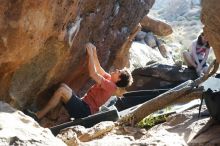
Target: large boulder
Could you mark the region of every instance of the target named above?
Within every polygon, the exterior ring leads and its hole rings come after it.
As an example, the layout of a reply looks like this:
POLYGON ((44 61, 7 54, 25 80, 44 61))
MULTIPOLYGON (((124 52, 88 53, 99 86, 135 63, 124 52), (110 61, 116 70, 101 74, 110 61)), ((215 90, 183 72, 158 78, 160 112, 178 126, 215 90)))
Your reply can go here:
POLYGON ((220 62, 220 27, 220 17, 219 13, 220 9, 219 1, 217 0, 203 0, 202 3, 202 9, 201 20, 204 25, 205 25, 204 28, 205 34, 206 34, 210 44, 213 48, 218 62, 220 62))
POLYGON ((141 25, 146 31, 150 31, 157 35, 161 36, 165 36, 170 35, 173 31, 170 25, 166 23, 161 21, 154 18, 150 18, 149 16, 145 15, 143 19, 141 21, 141 25))
POLYGON ((159 63, 154 63, 143 67, 134 69, 132 73, 134 80, 134 82, 131 87, 130 87, 127 89, 131 91, 136 90, 157 89, 164 88, 169 88, 177 85, 185 81, 189 80, 193 80, 197 78, 197 76, 195 70, 184 67, 174 65, 170 65, 159 63))
POLYGON ((66 144, 59 139, 55 137, 54 136, 49 129, 45 128, 43 128, 31 118, 25 115, 20 111, 16 110, 7 104, 2 102, 0 102, 0 145, 2 146, 17 145, 40 146, 52 146, 56 145, 61 146, 65 146, 66 144))
POLYGON ((130 54, 129 59, 129 63, 131 70, 135 70, 133 69, 138 68, 144 67, 150 62, 163 62, 165 64, 170 64, 170 65, 174 64, 174 62, 172 58, 164 58, 158 48, 154 48, 154 49, 149 47, 149 46, 144 43, 136 42, 137 41, 133 42, 130 49, 129 50, 130 54))
MULTIPOLYGON (((0 7, 0 81, 1 88, 0 91, 0 99, 9 102, 13 100, 16 105, 23 108, 39 101, 45 101, 49 99, 59 83, 64 81, 80 95, 83 95, 90 85, 88 83, 89 77, 87 67, 86 51, 84 48, 85 43, 89 41, 93 43, 97 46, 98 55, 101 63, 104 68, 109 69, 117 53, 120 49, 127 38, 143 17, 148 13, 155 0, 144 0, 140 1, 126 0, 117 1, 113 0, 76 0, 72 1, 68 0, 48 0, 40 1, 19 0, 15 1, 2 1, 0 7)), ((37 102, 42 105, 43 103, 37 102)))

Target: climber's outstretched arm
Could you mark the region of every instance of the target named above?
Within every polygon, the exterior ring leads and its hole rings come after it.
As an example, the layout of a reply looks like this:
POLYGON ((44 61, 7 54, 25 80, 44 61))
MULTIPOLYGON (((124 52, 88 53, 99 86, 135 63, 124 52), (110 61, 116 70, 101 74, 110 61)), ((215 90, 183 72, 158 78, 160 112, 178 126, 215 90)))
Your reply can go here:
POLYGON ((89 43, 87 43, 85 47, 86 47, 88 55, 89 55, 89 62, 88 66, 89 72, 90 77, 94 79, 98 84, 100 84, 103 77, 102 78, 102 74, 99 73, 96 67, 94 54, 95 52, 94 50, 95 46, 93 44, 89 43))

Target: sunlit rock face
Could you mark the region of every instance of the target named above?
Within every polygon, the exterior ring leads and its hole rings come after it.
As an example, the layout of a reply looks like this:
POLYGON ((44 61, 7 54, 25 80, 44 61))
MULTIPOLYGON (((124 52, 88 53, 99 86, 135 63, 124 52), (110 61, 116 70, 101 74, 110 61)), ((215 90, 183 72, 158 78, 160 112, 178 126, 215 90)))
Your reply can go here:
POLYGON ((141 21, 141 24, 144 29, 148 31, 152 31, 155 34, 161 36, 165 36, 170 35, 173 31, 170 25, 166 23, 161 21, 154 18, 150 18, 150 17, 146 15, 141 21))
POLYGON ((20 111, 14 109, 7 104, 0 101, 0 145, 2 146, 17 145, 40 146, 53 146, 57 145, 62 146, 66 146, 66 144, 59 139, 54 137, 50 130, 46 128, 42 128, 38 123, 31 118, 25 115, 20 111))
POLYGON ((20 0, 16 1, 2 1, 0 7, 0 86, 0 100, 10 102, 12 98, 19 107, 24 107, 33 103, 38 99, 40 101, 47 99, 46 97, 50 97, 54 90, 60 82, 64 82, 74 89, 78 94, 83 95, 89 86, 88 82, 89 78, 88 76, 86 52, 84 48, 84 44, 89 41, 93 42, 97 47, 98 55, 102 66, 107 69, 111 66, 115 56, 122 46, 126 39, 144 16, 148 13, 155 0, 143 0, 139 1, 131 0, 122 0, 118 1, 112 0, 42 0, 38 1, 20 0))
POLYGON ((210 44, 213 48, 218 62, 220 62, 220 17, 219 13, 220 9, 219 1, 215 0, 203 0, 202 3, 202 15, 201 20, 205 26, 204 29, 204 30, 206 34, 210 44))
POLYGON ((130 55, 129 62, 131 70, 134 70, 136 68, 142 68, 146 66, 149 62, 163 62, 163 64, 168 64, 172 65, 174 64, 174 60, 173 62, 172 58, 164 58, 161 54, 158 48, 151 48, 147 45, 145 43, 141 43, 136 41, 134 41, 131 46, 130 51, 130 55))

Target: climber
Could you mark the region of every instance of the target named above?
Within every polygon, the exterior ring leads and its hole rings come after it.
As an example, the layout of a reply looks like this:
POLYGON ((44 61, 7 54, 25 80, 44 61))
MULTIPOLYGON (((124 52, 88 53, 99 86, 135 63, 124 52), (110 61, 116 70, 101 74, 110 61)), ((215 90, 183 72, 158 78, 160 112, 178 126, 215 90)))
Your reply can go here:
POLYGON ((70 87, 63 83, 60 86, 55 92, 52 97, 49 101, 47 105, 41 110, 35 113, 29 110, 24 110, 25 114, 30 116, 36 120, 37 121, 38 121, 44 117, 49 111, 53 109, 62 101, 70 116, 76 119, 78 118, 82 118, 98 112, 99 111, 99 107, 103 105, 115 92, 117 88, 125 87, 130 86, 133 80, 131 75, 129 71, 126 69, 119 70, 117 69, 109 74, 109 73, 105 72, 103 68, 101 67, 97 56, 96 47, 91 43, 87 43, 85 46, 89 59, 88 67, 89 69, 89 74, 92 79, 96 81, 95 85, 92 86, 85 95, 81 98, 78 97, 70 87))
POLYGON ((198 36, 198 38, 192 42, 191 50, 183 52, 183 57, 185 61, 188 66, 189 67, 193 67, 196 71, 198 76, 202 75, 200 74, 202 73, 206 73, 208 68, 207 60, 210 50, 209 42, 208 41, 206 37, 203 32, 198 36))

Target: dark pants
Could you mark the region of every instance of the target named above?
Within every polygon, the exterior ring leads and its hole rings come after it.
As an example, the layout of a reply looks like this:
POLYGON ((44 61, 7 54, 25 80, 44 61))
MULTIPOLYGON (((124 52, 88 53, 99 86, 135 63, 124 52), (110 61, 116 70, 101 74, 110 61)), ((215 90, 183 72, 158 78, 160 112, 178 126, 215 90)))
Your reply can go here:
POLYGON ((89 107, 87 103, 86 103, 73 92, 72 95, 72 96, 66 104, 64 105, 68 112, 70 116, 76 119, 86 117, 92 114, 91 113, 91 112, 89 107))

